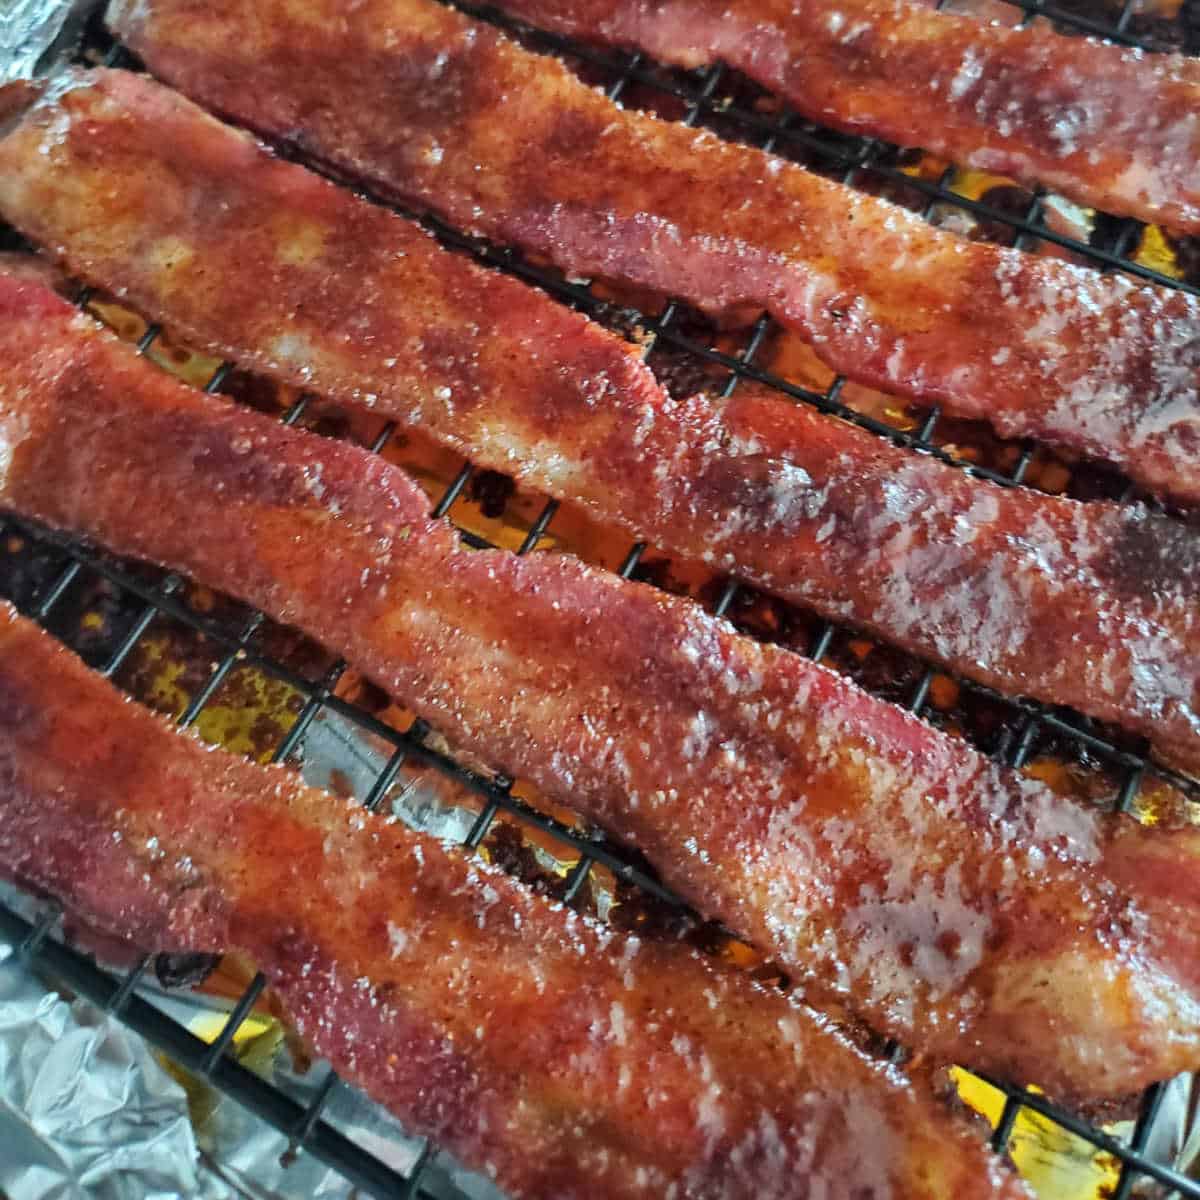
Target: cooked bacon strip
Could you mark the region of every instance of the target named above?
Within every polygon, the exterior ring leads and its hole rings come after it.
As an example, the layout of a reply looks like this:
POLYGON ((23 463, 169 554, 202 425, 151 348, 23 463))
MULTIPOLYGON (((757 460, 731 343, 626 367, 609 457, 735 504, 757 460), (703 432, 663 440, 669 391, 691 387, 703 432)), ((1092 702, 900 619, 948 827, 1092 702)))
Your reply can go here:
POLYGON ((260 964, 308 1041, 418 1133, 429 1135, 518 1197, 697 1197, 900 1196, 938 1200, 1028 1197, 1029 1193, 923 1090, 865 1058, 810 1011, 684 948, 625 937, 531 893, 497 869, 446 850, 435 840, 304 786, 295 774, 213 753, 126 699, 59 644, 0 601, 0 864, 103 928, 145 948, 243 952, 260 964))
POLYGON ((422 427, 480 465, 510 472, 544 493, 573 501, 667 550, 737 573, 759 586, 859 626, 1003 691, 1069 705, 1150 736, 1161 758, 1199 771, 1200 543, 1185 528, 1136 508, 1079 504, 994 487, 758 389, 745 388, 723 406, 702 396, 679 402, 666 397, 626 345, 538 294, 440 249, 415 227, 264 151, 146 78, 114 73, 65 99, 75 131, 55 148, 43 179, 36 120, 18 152, 37 166, 15 203, 35 231, 94 281, 121 291, 146 312, 214 351, 280 379, 349 401, 366 399, 387 415, 422 427))
POLYGON ((805 116, 841 130, 928 149, 953 161, 1047 186, 1088 206, 1200 234, 1200 72, 1195 61, 1176 55, 1154 55, 1089 39, 1065 38, 1039 25, 1013 29, 937 9, 920 0, 734 0, 498 0, 496 7, 533 24, 571 36, 638 48, 667 63, 695 69, 723 60, 791 102, 805 116))
POLYGON ((1200 1063, 1200 933, 1191 917, 1200 895, 1200 828, 1143 828, 1130 819, 1088 811, 979 755, 809 660, 746 640, 693 604, 563 558, 465 550, 446 523, 427 519, 424 493, 404 474, 365 450, 317 438, 192 391, 156 371, 44 289, 16 280, 0 290, 0 505, 127 554, 169 565, 310 633, 398 697, 472 759, 528 780, 640 848, 681 895, 790 965, 813 998, 852 1004, 871 1024, 942 1061, 961 1061, 1077 1096, 1121 1094, 1200 1063))
MULTIPOLYGON (((1150 490, 1200 500, 1200 302, 1192 297, 939 232, 913 213, 752 149, 617 107, 554 60, 526 52, 487 26, 429 0, 367 0, 350 8, 336 0, 140 0, 117 6, 116 28, 159 74, 207 105, 389 191, 440 212, 452 223, 544 255, 572 275, 599 275, 633 282, 713 310, 760 306, 805 335, 828 365, 861 382, 991 422, 1004 436, 1029 436, 1116 464, 1150 490)), ((3 199, 14 190, 5 184, 0 198, 18 224, 30 221, 29 204, 3 199)), ((31 162, 5 153, 2 168, 27 173, 31 162)), ((60 158, 52 152, 32 168, 52 171, 60 158)))

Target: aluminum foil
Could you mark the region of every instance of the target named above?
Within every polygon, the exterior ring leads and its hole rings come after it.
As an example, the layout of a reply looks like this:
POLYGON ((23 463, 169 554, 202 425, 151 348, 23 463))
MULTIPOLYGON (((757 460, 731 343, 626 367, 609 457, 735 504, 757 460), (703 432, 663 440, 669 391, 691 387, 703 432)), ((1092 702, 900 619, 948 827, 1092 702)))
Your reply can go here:
MULTIPOLYGON (((0 1194, 14 1200, 137 1200, 186 1196, 206 1200, 303 1195, 323 1200, 351 1200, 355 1190, 345 1179, 310 1156, 290 1153, 288 1139, 215 1090, 155 1053, 142 1039, 84 1000, 69 1000, 18 962, 10 947, 0 944, 0 1194)), ((391 1116, 354 1089, 339 1086, 330 1094, 322 1117, 364 1149, 403 1173, 411 1169, 422 1148, 421 1140, 409 1136, 391 1116)), ((330 1068, 323 1062, 297 1070, 275 1019, 251 1017, 234 1051, 240 1060, 304 1104, 317 1094, 330 1068)), ((220 1029, 227 1007, 200 993, 167 995, 150 988, 140 993, 203 1037, 220 1029)), ((496 1200, 494 1188, 440 1156, 424 1176, 423 1187, 443 1200, 496 1200)))
POLYGON ((57 61, 68 51, 89 11, 98 7, 98 0, 0 0, 0 85, 19 79, 33 77, 40 69, 57 61))
MULTIPOLYGON (((0 941, 0 1194, 14 1200, 112 1200, 180 1196, 216 1200, 303 1195, 320 1200, 350 1200, 357 1195, 350 1182, 309 1155, 289 1153, 289 1140, 211 1086, 147 1048, 142 1039, 83 1000, 69 1001, 18 963, 0 941)), ((308 783, 364 796, 387 762, 391 747, 327 710, 315 720, 305 740, 302 771, 308 783)), ((410 1171, 424 1145, 387 1112, 352 1087, 340 1086, 332 1091, 321 1116, 356 1144, 402 1173, 410 1171)), ((331 1069, 326 1062, 296 1064, 279 1021, 254 1013, 241 1028, 232 1047, 240 1061, 304 1105, 316 1096, 331 1069)), ((435 772, 400 778, 387 799, 392 811, 413 825, 449 841, 462 841, 475 817, 435 772)), ((166 990, 151 982, 138 992, 205 1041, 217 1036, 232 1003, 203 991, 166 990)), ((504 1200, 492 1184, 440 1152, 423 1174, 423 1189, 442 1200, 504 1200)), ((0 902, 32 919, 40 907, 12 888, 0 884, 0 902)))
MULTIPOLYGON (((209 1200, 307 1195, 322 1200, 352 1200, 352 1185, 307 1155, 290 1155, 287 1139, 219 1093, 162 1058, 133 1033, 86 1002, 59 994, 50 982, 31 974, 0 942, 0 1194, 10 1200, 113 1200, 186 1196, 209 1200)), ((0 84, 49 70, 70 53, 95 0, 0 0, 0 84)), ((1030 1180, 1047 1200, 1088 1200, 1111 1189, 1113 1168, 1056 1129, 1022 1116, 1013 1149, 1030 1180)), ((376 742, 352 723, 326 712, 315 722, 305 742, 303 774, 314 785, 363 797, 386 763, 392 747, 376 742)), ((331 1092, 323 1117, 362 1147, 403 1172, 411 1167, 422 1147, 389 1114, 349 1087, 331 1092)), ((277 1021, 253 1014, 234 1044, 239 1059, 303 1103, 315 1096, 330 1070, 327 1063, 296 1065, 277 1021)), ((463 840, 475 816, 433 773, 400 779, 387 800, 395 813, 417 828, 449 840, 463 840)), ((1200 1159, 1200 1128, 1195 1082, 1183 1077, 1169 1085, 1147 1154, 1185 1171, 1200 1159)), ((141 993, 202 1038, 216 1036, 230 1005, 204 992, 168 992, 150 985, 141 993)), ((443 1200, 501 1200, 493 1185, 438 1154, 422 1179, 424 1188, 443 1200)), ((30 902, 0 885, 0 903, 31 912, 30 902)), ((1123 1122, 1111 1131, 1129 1137, 1133 1123, 1123 1122)))
POLYGON ((48 990, 17 962, 9 947, 0 946, 0 1190, 13 1200, 86 1200, 89 1196, 120 1200, 187 1195, 220 1198, 233 1195, 223 1184, 214 1188, 200 1166, 185 1093, 155 1061, 142 1040, 83 1002, 70 1003, 48 990))

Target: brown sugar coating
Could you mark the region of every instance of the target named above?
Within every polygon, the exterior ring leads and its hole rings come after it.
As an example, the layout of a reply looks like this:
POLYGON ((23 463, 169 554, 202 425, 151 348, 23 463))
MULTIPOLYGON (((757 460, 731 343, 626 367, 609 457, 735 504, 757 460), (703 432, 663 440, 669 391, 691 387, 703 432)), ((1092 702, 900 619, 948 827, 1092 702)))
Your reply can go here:
POLYGON ((598 517, 679 556, 706 563, 1010 694, 1066 705, 1149 737, 1161 760, 1200 770, 1200 539, 1182 525, 1139 508, 1074 502, 993 486, 749 385, 727 401, 667 396, 627 345, 539 293, 441 249, 422 230, 267 152, 144 76, 111 73, 89 76, 0 144, 0 162, 16 164, 0 201, 76 270, 204 347, 269 376, 419 426, 476 464, 512 474, 544 494, 584 504, 598 517))
POLYGON ((1200 1063, 1200 958, 1196 927, 1198 828, 1142 827, 1129 818, 1091 812, 978 754, 809 660, 744 638, 693 604, 559 556, 466 550, 446 523, 428 519, 426 497, 406 475, 360 448, 323 440, 192 391, 161 374, 35 282, 15 281, 4 285, 0 329, 0 505, 132 555, 169 565, 307 632, 405 703, 457 748, 595 819, 644 852, 678 893, 788 966, 811 999, 849 1005, 877 1029, 934 1057, 1041 1084, 1062 1097, 1122 1094, 1200 1063))
MULTIPOLYGON (((717 312, 761 308, 801 333, 830 367, 870 387, 943 405, 948 412, 989 421, 1003 436, 1032 437, 1114 464, 1149 489, 1188 501, 1200 498, 1200 301, 1191 296, 985 243, 968 242, 899 207, 757 150, 617 106, 555 60, 523 50, 493 28, 432 0, 369 0, 350 9, 334 0, 271 0, 251 6, 232 0, 143 0, 117 13, 116 28, 157 74, 211 108, 389 193, 442 214, 452 224, 547 257, 570 275, 622 280, 717 312)), ((1195 130, 1194 104, 1182 124, 1195 130)), ((972 38, 987 27, 967 21, 972 38)))
POLYGON ((621 935, 529 892, 505 874, 390 820, 307 788, 287 769, 261 767, 207 748, 129 701, 48 636, 0 603, 0 867, 61 898, 74 914, 142 949, 241 951, 257 961, 308 1041, 418 1133, 430 1135, 522 1200, 576 1198, 909 1197, 922 1200, 1026 1196, 1024 1189, 963 1126, 895 1072, 867 1060, 805 1008, 683 948, 621 935))

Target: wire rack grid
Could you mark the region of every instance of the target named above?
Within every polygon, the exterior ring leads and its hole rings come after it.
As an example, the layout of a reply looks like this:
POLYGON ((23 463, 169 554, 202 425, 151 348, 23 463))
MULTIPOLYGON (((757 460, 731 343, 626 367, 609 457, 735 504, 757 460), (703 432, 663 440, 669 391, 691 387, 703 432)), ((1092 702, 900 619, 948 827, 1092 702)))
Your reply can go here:
MULTIPOLYGON (((164 619, 191 630, 221 652, 212 671, 178 718, 182 726, 194 725, 235 667, 252 666, 285 683, 303 698, 299 710, 271 752, 276 761, 293 756, 320 714, 334 713, 389 746, 387 762, 362 799, 370 809, 382 805, 406 764, 428 766, 479 798, 480 807, 464 843, 478 848, 502 812, 560 843, 574 863, 562 884, 562 899, 575 903, 596 864, 664 905, 683 906, 641 863, 607 842, 537 810, 513 792, 514 781, 469 771, 430 740, 430 729, 419 721, 402 731, 335 693, 346 663, 333 663, 315 680, 281 662, 261 647, 262 617, 252 613, 235 623, 208 617, 184 601, 182 579, 114 561, 83 544, 63 542, 16 518, 0 525, 35 541, 57 560, 57 569, 23 607, 44 625, 83 578, 101 578, 134 604, 137 613, 99 670, 115 676, 153 625, 164 619)), ((1200 294, 1200 286, 1132 257, 1143 228, 1135 221, 1101 219, 1086 238, 1047 223, 1045 193, 1033 191, 1019 210, 954 190, 955 169, 948 165, 932 180, 906 169, 904 152, 883 143, 833 134, 781 108, 765 113, 744 98, 755 91, 722 65, 694 73, 664 71, 640 54, 600 50, 528 28, 490 9, 462 6, 467 12, 499 25, 540 50, 564 56, 601 80, 613 100, 649 90, 687 124, 706 124, 775 153, 791 154, 850 185, 893 187, 928 217, 947 207, 1006 231, 1010 243, 1028 251, 1046 243, 1106 270, 1119 269, 1144 280, 1200 294)), ((260 975, 249 984, 214 1043, 204 1043, 137 993, 149 962, 115 977, 54 935, 58 916, 52 909, 34 923, 0 905, 0 936, 16 945, 22 957, 127 1023, 185 1067, 199 1074, 370 1194, 391 1197, 431 1196, 426 1184, 436 1148, 428 1145, 410 1174, 402 1176, 321 1119, 333 1081, 307 1107, 239 1065, 227 1051, 266 986, 260 975)), ((935 439, 942 413, 935 407, 913 425, 891 423, 844 403, 845 378, 837 375, 822 391, 795 383, 765 364, 761 353, 778 331, 769 317, 761 317, 733 349, 696 334, 688 307, 670 300, 656 312, 635 312, 598 295, 596 289, 528 262, 516 251, 464 236, 426 214, 416 214, 445 244, 534 285, 609 325, 643 330, 649 351, 680 355, 722 376, 725 396, 748 378, 918 452, 929 453, 1006 487, 1022 485, 1038 447, 1026 443, 1006 471, 970 461, 935 439)), ((1104 764, 1118 778, 1113 803, 1129 809, 1147 774, 1157 775, 1196 799, 1197 785, 1150 762, 1142 751, 1078 715, 961 683, 1010 713, 991 752, 1014 767, 1023 767, 1046 736, 1104 764)), ((1113 1200, 1128 1200, 1135 1187, 1152 1181, 1169 1193, 1200 1200, 1200 1185, 1146 1155, 1163 1096, 1163 1084, 1150 1088, 1142 1098, 1131 1138, 1122 1141, 1041 1095, 1005 1081, 989 1080, 1006 1098, 991 1141, 1003 1152, 1023 1108, 1036 1113, 1114 1157, 1121 1165, 1113 1200)), ((1153 35, 1139 31, 1139 0, 1105 10, 1086 3, 1078 11, 1035 0, 1008 0, 1023 20, 1048 19, 1065 32, 1089 34, 1148 49, 1160 48, 1153 35)), ((85 61, 137 66, 94 22, 85 39, 85 61)), ((450 517, 475 470, 465 462, 433 506, 434 515, 450 517)), ((922 663, 904 701, 914 713, 927 714, 935 668, 922 663)), ((560 508, 552 499, 543 505, 516 553, 529 553, 541 542, 560 508)), ((745 590, 730 579, 715 594, 710 607, 719 615, 734 615, 745 590)), ((824 659, 842 630, 817 620, 806 652, 824 659)), ((632 544, 619 567, 623 577, 639 577, 648 546, 632 544)), ((209 392, 223 391, 233 367, 222 363, 207 384, 209 392)), ((289 424, 301 420, 312 399, 302 396, 283 417, 289 424)), ((152 323, 137 345, 146 354, 163 331, 152 323)), ((1189 24, 1185 5, 1181 41, 1200 36, 1200 19, 1189 24)), ((1135 494, 1125 481, 1114 481, 1109 491, 1122 498, 1135 494)), ((396 431, 387 425, 372 446, 380 452, 396 431)), ((464 530, 464 539, 478 547, 489 543, 464 530)))

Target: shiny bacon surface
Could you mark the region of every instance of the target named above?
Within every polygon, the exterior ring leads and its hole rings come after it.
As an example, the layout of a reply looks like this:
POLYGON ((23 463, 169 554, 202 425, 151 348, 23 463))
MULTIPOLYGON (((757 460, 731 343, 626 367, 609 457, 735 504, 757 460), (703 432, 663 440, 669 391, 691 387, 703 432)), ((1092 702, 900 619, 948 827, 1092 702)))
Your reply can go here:
POLYGON ((1086 810, 989 761, 806 659, 744 639, 691 603, 559 557, 463 549, 447 524, 427 519, 425 495, 404 474, 357 447, 324 441, 192 391, 163 376, 40 286, 19 280, 0 290, 0 505, 126 553, 173 566, 307 631, 401 699, 468 757, 532 782, 543 794, 588 814, 646 853, 677 892, 787 963, 812 998, 850 1005, 877 1028, 935 1057, 1039 1082, 1062 1096, 1116 1095, 1200 1063, 1200 936, 1191 915, 1200 896, 1200 827, 1152 827, 1086 810))
MULTIPOLYGON (((1200 499, 1200 303, 1194 298, 938 231, 914 214, 760 152, 677 124, 622 110, 554 60, 524 51, 492 28, 430 0, 368 0, 349 9, 335 0, 140 0, 116 7, 115 28, 157 73, 207 105, 393 193, 440 212, 452 223, 548 257, 570 274, 626 280, 714 311, 763 307, 808 338, 827 364, 860 382, 988 421, 1005 436, 1032 436, 1117 465, 1151 490, 1200 499)), ((4 170, 50 170, 57 159, 7 155, 4 170)), ((23 224, 31 204, 17 200, 9 216, 23 224)))
POLYGON ((540 27, 576 37, 643 49, 661 61, 690 68, 723 60, 791 102, 805 116, 844 131, 926 148, 958 163, 1044 185, 1091 207, 1198 234, 1200 225, 1200 67, 1182 55, 1156 55, 1086 39, 1063 37, 1040 25, 1011 28, 948 12, 917 0, 669 0, 498 0, 496 7, 540 27))
POLYGON ((888 1198, 951 1200, 1028 1196, 968 1132, 898 1074, 868 1061, 811 1012, 680 947, 626 938, 535 895, 496 869, 445 850, 439 842, 302 785, 296 775, 216 753, 130 702, 51 638, 0 604, 0 867, 61 898, 84 919, 143 948, 244 952, 260 964, 311 1044, 405 1121, 494 1177, 514 1197, 888 1198))
MULTIPOLYGON (((625 344, 537 293, 442 250, 415 227, 268 153, 151 81, 118 72, 60 101, 72 124, 46 160, 29 142, 19 152, 38 167, 14 201, 29 227, 93 281, 123 293, 150 316, 249 367, 421 426, 480 465, 508 472, 548 495, 573 500, 661 548, 739 575, 756 585, 854 624, 1005 692, 1068 705, 1149 736, 1162 760, 1200 770, 1200 541, 1182 526, 1137 508, 1081 504, 995 487, 748 385, 727 402, 667 397, 625 344)), ((0 188, 15 196, 19 180, 0 188)))

